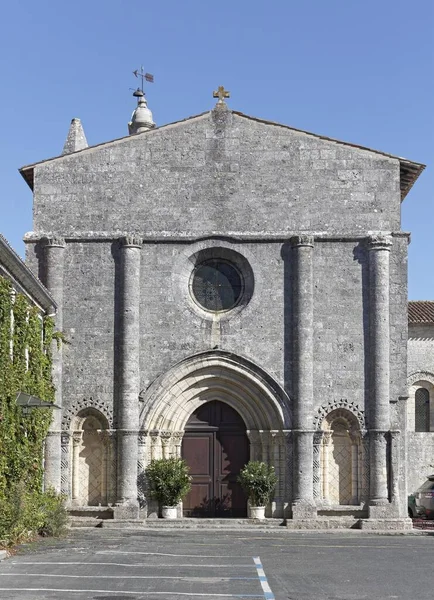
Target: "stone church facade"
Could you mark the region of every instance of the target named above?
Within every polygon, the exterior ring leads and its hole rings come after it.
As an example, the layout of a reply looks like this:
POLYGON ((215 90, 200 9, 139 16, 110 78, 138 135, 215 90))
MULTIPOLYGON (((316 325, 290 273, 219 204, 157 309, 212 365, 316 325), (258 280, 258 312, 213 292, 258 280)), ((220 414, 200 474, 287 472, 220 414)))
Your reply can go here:
POLYGON ((66 493, 71 507, 111 506, 117 520, 155 515, 156 508, 147 497, 143 471, 151 458, 183 456, 193 469, 193 491, 183 504, 184 515, 246 516, 247 504, 236 484, 236 473, 248 458, 274 464, 279 481, 267 516, 288 519, 288 526, 324 526, 325 521, 367 527, 407 527, 408 450, 407 321, 407 248, 410 236, 401 230, 400 204, 424 167, 411 161, 251 117, 229 109, 222 97, 210 112, 156 128, 144 97, 139 97, 128 137, 88 148, 79 120, 73 120, 63 155, 22 168, 21 173, 34 192, 34 230, 26 235, 27 263, 46 285, 58 304, 57 325, 69 341, 58 354, 55 371, 58 404, 63 407, 53 422, 46 444, 46 481, 66 493))

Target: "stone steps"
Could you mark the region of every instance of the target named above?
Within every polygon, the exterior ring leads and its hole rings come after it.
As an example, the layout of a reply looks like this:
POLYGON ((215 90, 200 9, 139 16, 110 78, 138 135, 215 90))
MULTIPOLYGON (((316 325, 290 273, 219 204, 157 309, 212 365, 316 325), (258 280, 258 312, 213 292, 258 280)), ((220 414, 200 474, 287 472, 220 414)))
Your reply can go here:
POLYGON ((69 526, 74 528, 85 527, 101 527, 115 529, 119 528, 126 529, 230 529, 273 529, 284 528, 284 523, 282 519, 267 519, 263 520, 245 519, 211 519, 201 518, 163 519, 129 520, 103 519, 93 516, 71 516, 69 519, 69 526))

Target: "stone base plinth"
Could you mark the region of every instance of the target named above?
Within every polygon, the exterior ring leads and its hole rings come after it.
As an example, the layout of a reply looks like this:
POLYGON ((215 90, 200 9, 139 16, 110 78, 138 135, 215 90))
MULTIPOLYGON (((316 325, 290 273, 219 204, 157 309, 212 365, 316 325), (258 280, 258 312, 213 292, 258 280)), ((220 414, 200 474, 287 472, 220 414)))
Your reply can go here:
POLYGON ((104 528, 119 529, 142 529, 146 527, 146 522, 138 519, 137 520, 133 519, 132 520, 124 519, 119 520, 113 519, 108 520, 103 520, 100 525, 100 526, 104 528))
POLYGON ((345 518, 323 518, 301 519, 288 519, 286 523, 286 528, 293 530, 314 530, 337 529, 358 529, 360 520, 349 517, 345 518))
POLYGON ((360 528, 366 531, 370 530, 385 531, 409 531, 413 529, 412 519, 408 518, 371 518, 367 519, 360 519, 360 528))
POLYGON ((306 502, 297 502, 292 505, 292 519, 296 520, 315 519, 317 516, 317 509, 316 505, 306 502))
POLYGON ((137 506, 131 505, 120 505, 113 507, 113 519, 116 520, 135 521, 139 521, 139 508, 137 504, 137 506))
POLYGON ((396 505, 388 503, 389 504, 385 504, 371 505, 368 507, 369 515, 369 519, 378 519, 382 520, 393 519, 398 519, 399 517, 398 507, 396 505))

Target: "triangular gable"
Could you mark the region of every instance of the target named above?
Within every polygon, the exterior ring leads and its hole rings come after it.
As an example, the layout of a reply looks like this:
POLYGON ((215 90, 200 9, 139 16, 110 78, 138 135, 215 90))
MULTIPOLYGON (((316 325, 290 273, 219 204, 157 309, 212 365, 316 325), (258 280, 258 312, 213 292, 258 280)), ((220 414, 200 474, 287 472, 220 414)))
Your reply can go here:
MULTIPOLYGON (((404 199, 417 179, 424 169, 425 165, 394 155, 367 147, 302 130, 297 128, 276 122, 250 116, 238 111, 231 111, 234 115, 260 123, 289 130, 322 140, 380 155, 400 162, 400 175, 401 199, 404 199)), ((91 152, 97 148, 106 147, 120 143, 124 143, 128 140, 137 138, 135 134, 134 136, 129 135, 120 138, 85 148, 71 154, 61 155, 22 167, 19 171, 30 187, 33 191, 33 176, 35 167, 46 163, 65 159, 79 153, 91 152)), ((153 135, 161 130, 175 126, 179 126, 185 123, 200 119, 212 113, 208 111, 198 115, 192 116, 185 119, 164 125, 136 135, 138 135, 153 135)))

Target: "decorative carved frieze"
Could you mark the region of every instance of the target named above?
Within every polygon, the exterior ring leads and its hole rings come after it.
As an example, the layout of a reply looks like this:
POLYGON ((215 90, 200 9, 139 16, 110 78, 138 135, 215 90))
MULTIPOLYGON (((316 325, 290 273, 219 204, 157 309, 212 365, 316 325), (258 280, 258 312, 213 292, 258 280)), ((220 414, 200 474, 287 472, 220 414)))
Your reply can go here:
POLYGON ((70 430, 72 419, 76 417, 80 412, 88 408, 92 408, 98 410, 107 420, 111 430, 113 427, 113 410, 106 402, 90 397, 87 398, 81 398, 72 402, 69 406, 63 408, 62 426, 62 430, 70 430))
POLYGON ((366 430, 366 425, 364 411, 354 402, 349 402, 346 398, 342 398, 339 400, 332 401, 324 405, 319 408, 313 422, 314 428, 316 430, 320 429, 323 421, 333 410, 344 409, 352 413, 357 419, 362 433, 366 430))

